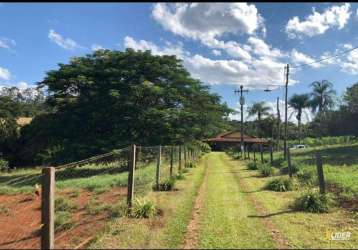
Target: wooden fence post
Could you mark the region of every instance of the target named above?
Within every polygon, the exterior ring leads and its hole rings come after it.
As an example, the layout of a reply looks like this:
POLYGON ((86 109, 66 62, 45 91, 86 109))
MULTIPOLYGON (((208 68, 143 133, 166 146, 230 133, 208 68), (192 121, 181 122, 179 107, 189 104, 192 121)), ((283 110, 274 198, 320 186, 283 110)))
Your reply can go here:
POLYGON ((291 161, 290 150, 288 146, 287 149, 287 153, 288 167, 289 177, 292 177, 292 168, 291 161))
POLYGON ((158 191, 159 189, 160 173, 161 157, 161 151, 162 149, 160 145, 158 147, 157 167, 156 170, 156 187, 158 191))
POLYGON ((264 163, 263 153, 262 144, 260 144, 260 149, 261 159, 261 163, 264 163))
POLYGON ((270 161, 271 167, 273 164, 273 148, 271 143, 270 145, 270 161))
POLYGON ((253 148, 253 152, 254 162, 256 162, 256 148, 257 147, 253 148))
POLYGON ((128 175, 128 184, 127 188, 128 188, 127 198, 127 202, 129 210, 132 208, 132 203, 134 195, 134 175, 136 163, 136 145, 133 144, 130 148, 129 154, 128 167, 129 172, 128 175))
POLYGON ((250 161, 250 151, 248 146, 247 145, 248 158, 250 161))
POLYGON ((41 232, 41 249, 54 249, 54 227, 55 205, 55 167, 47 167, 42 169, 42 180, 41 203, 41 221, 42 225, 41 232))
POLYGON ((182 151, 181 153, 182 149, 181 151, 181 145, 179 145, 179 171, 180 171, 182 167, 181 157, 182 151))
POLYGON ((170 157, 170 177, 172 177, 173 173, 173 165, 174 151, 173 146, 171 146, 170 157))
POLYGON ((318 151, 316 154, 316 162, 317 170, 319 185, 320 193, 323 194, 325 193, 325 184, 323 168, 322 159, 321 155, 318 151))
POLYGON ((183 149, 184 163, 184 167, 186 165, 187 159, 187 154, 189 153, 187 148, 184 146, 183 145, 183 149))

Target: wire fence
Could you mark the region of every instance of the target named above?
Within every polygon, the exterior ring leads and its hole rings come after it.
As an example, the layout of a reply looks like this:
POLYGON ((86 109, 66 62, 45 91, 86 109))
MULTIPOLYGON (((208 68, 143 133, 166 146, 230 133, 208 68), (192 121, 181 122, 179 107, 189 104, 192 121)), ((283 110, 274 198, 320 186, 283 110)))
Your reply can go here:
POLYGON ((131 146, 79 161, 55 167, 42 168, 20 169, 9 172, 2 172, 0 178, 0 224, 7 227, 0 227, 0 249, 19 248, 82 248, 91 241, 98 231, 103 230, 107 221, 112 218, 127 215, 133 201, 141 197, 145 197, 150 191, 167 191, 174 177, 180 174, 187 164, 201 155, 199 147, 181 145, 179 146, 131 146))

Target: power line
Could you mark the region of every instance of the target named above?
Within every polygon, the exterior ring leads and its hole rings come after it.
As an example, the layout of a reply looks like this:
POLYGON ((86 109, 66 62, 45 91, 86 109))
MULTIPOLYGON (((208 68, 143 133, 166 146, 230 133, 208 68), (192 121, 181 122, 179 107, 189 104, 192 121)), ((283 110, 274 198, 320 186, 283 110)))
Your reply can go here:
POLYGON ((291 66, 291 68, 297 68, 309 65, 323 61, 333 58, 340 56, 354 50, 358 48, 358 46, 350 49, 337 54, 335 54, 335 55, 324 58, 321 59, 313 62, 299 65, 295 66, 291 66))

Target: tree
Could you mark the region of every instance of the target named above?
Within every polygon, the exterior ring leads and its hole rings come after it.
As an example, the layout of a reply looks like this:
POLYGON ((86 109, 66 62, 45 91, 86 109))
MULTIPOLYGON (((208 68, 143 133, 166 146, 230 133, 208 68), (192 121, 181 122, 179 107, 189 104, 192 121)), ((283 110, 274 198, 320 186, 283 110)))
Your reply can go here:
POLYGON ((291 107, 295 110, 291 115, 295 112, 298 123, 298 133, 299 145, 301 142, 301 121, 302 115, 304 108, 310 107, 309 95, 307 94, 300 94, 302 95, 294 94, 290 99, 288 103, 290 106, 291 107))
POLYGON ((175 56, 153 56, 149 50, 144 52, 128 49, 124 51, 99 50, 86 56, 73 58, 69 64, 59 64, 59 69, 49 71, 44 79, 37 84, 41 88, 46 88, 48 92, 46 103, 51 107, 51 112, 36 116, 30 124, 22 129, 20 141, 23 148, 20 153, 19 159, 29 164, 35 159, 36 163, 47 162, 66 162, 84 158, 128 145, 132 143, 143 145, 162 145, 177 144, 212 136, 226 129, 228 116, 231 111, 226 104, 222 104, 219 95, 209 93, 209 87, 202 84, 199 80, 193 79, 175 56))
MULTIPOLYGON (((265 103, 266 102, 257 102, 252 105, 252 106, 248 108, 248 114, 249 116, 253 116, 257 115, 257 119, 259 127, 259 129, 261 129, 261 125, 262 117, 265 115, 269 115, 270 107, 266 106, 265 103)), ((262 132, 257 131, 259 132, 257 133, 259 136, 262 135, 262 132)))
POLYGON ((310 104, 313 112, 317 112, 321 114, 325 112, 334 106, 334 97, 336 93, 336 92, 333 88, 333 84, 330 82, 326 80, 321 80, 323 81, 316 81, 314 82, 310 85, 313 89, 311 95, 311 99, 310 104))

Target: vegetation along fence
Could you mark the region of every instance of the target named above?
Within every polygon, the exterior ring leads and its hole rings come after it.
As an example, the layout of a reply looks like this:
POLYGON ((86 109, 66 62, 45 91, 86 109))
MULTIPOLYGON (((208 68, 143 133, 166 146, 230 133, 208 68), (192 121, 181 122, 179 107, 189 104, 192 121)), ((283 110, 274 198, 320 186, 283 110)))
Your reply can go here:
POLYGON ((199 147, 191 145, 171 146, 160 146, 148 147, 132 145, 112 152, 92 157, 81 161, 55 167, 40 167, 28 169, 20 169, 3 172, 0 178, 0 222, 7 227, 0 227, 0 248, 81 248, 90 242, 94 237, 95 233, 102 229, 108 219, 128 215, 135 216, 136 204, 141 202, 149 191, 167 191, 173 188, 175 179, 180 178, 186 168, 191 167, 201 154, 199 147))

